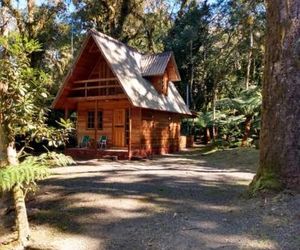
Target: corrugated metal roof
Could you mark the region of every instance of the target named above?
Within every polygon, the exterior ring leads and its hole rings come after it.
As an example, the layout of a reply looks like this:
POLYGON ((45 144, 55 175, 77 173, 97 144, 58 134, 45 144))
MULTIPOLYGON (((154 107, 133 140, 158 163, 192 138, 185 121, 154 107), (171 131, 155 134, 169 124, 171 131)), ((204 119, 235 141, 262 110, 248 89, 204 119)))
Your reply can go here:
POLYGON ((158 54, 147 55, 143 55, 141 59, 141 72, 143 76, 148 76, 161 75, 164 73, 168 63, 171 57, 172 53, 172 52, 168 51, 170 52, 166 52, 158 54))
MULTIPOLYGON (((106 35, 91 29, 90 34, 94 39, 99 49, 111 67, 112 70, 118 79, 124 91, 133 105, 133 106, 150 109, 186 114, 190 115, 191 113, 189 109, 184 102, 173 83, 169 81, 168 95, 158 93, 152 84, 142 76, 141 69, 141 62, 142 54, 122 43, 106 35)), ((54 108, 59 97, 57 96, 53 104, 54 108)), ((162 53, 163 58, 169 54, 162 53)), ((60 95, 63 91, 59 91, 58 95, 60 95)), ((66 83, 66 81, 62 87, 63 89, 66 83)), ((160 70, 160 67, 156 68, 160 70)))

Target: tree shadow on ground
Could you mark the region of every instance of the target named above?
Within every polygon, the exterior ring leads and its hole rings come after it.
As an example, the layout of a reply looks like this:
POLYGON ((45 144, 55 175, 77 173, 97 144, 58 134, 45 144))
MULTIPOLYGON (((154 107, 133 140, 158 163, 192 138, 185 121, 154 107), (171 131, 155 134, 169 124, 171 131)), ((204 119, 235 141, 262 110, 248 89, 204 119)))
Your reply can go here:
POLYGON ((217 164, 211 165, 206 157, 202 157, 200 151, 196 151, 156 158, 152 160, 140 162, 113 162, 101 161, 96 164, 59 169, 51 178, 42 182, 40 193, 34 202, 29 203, 30 221, 33 226, 46 225, 63 233, 87 237, 91 239, 99 240, 99 245, 95 248, 88 249, 268 249, 286 247, 278 238, 274 225, 265 223, 263 219, 265 214, 264 209, 240 197, 247 187, 244 182, 249 182, 252 177, 248 172, 254 172, 252 165, 239 167, 238 162, 232 163, 232 167, 226 169, 217 164))

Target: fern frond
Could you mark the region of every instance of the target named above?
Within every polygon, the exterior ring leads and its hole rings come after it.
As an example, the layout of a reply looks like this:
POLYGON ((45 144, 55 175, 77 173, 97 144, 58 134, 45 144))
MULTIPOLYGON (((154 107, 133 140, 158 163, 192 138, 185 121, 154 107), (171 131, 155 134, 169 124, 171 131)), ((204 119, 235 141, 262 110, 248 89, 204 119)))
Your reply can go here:
POLYGON ((29 156, 23 161, 19 164, 15 166, 9 166, 4 168, 0 168, 0 193, 2 192, 11 190, 14 185, 19 184, 29 184, 33 183, 37 180, 42 180, 49 176, 50 172, 48 167, 59 166, 64 166, 72 164, 75 164, 75 161, 70 157, 60 153, 51 152, 47 152, 38 156, 29 156))
POLYGON ((69 165, 73 165, 77 163, 69 156, 67 156, 61 153, 57 153, 53 151, 52 152, 48 151, 47 153, 44 153, 39 156, 39 160, 50 167, 63 167, 69 165))
POLYGON ((14 185, 19 184, 29 184, 35 181, 36 180, 40 180, 46 178, 49 174, 48 166, 46 165, 41 164, 38 160, 32 157, 28 157, 30 158, 23 161, 23 162, 16 166, 11 166, 4 168, 0 169, 0 192, 8 191, 11 190, 14 185))

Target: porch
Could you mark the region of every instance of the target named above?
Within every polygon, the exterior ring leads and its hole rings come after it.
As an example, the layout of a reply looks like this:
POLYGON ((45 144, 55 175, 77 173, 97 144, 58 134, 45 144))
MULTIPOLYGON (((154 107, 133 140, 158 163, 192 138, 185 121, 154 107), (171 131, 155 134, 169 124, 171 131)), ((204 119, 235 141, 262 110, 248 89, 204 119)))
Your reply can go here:
POLYGON ((101 158, 111 156, 119 157, 117 159, 130 159, 132 154, 133 150, 139 148, 140 139, 139 135, 140 127, 140 109, 131 107, 128 100, 112 100, 106 101, 99 100, 95 101, 84 101, 77 103, 75 111, 76 111, 76 136, 77 146, 72 148, 67 148, 65 153, 75 158, 84 159, 101 158), (105 137, 105 143, 104 147, 99 146, 103 137, 105 137))
POLYGON ((66 148, 65 150, 65 154, 70 155, 72 158, 77 159, 91 159, 110 158, 114 158, 120 160, 126 160, 130 158, 129 156, 129 152, 128 148, 109 148, 105 149, 87 148, 80 148, 76 147, 78 148, 66 148))

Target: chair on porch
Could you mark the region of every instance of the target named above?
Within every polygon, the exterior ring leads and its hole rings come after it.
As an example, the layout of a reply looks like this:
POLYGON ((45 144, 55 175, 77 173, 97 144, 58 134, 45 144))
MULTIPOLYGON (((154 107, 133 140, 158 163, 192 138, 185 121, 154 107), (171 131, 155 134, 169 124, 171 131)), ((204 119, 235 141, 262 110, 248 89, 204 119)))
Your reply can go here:
POLYGON ((106 135, 102 135, 99 139, 98 144, 99 148, 102 149, 106 149, 107 145, 107 136, 106 135))
POLYGON ((83 136, 81 141, 79 145, 80 148, 87 147, 89 146, 90 138, 90 137, 86 135, 84 136, 83 136))

